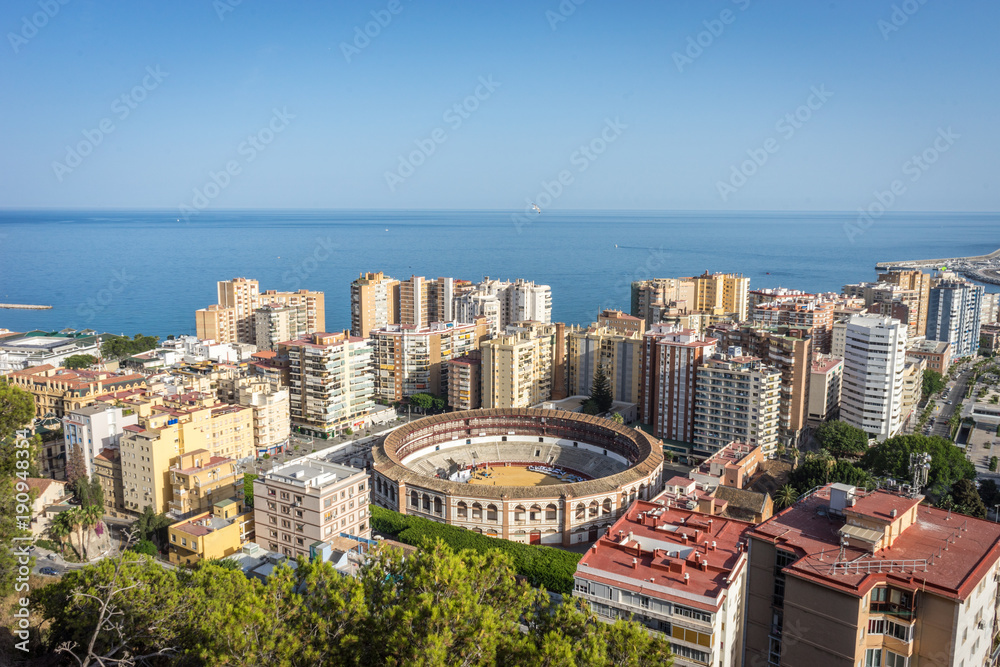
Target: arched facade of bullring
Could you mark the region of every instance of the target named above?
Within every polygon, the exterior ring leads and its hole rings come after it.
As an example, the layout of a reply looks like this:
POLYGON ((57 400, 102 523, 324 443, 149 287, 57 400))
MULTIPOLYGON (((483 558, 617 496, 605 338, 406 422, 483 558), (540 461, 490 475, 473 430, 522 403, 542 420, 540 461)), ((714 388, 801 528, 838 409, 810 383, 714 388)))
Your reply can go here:
POLYGON ((552 410, 518 409, 457 412, 426 418, 406 425, 389 434, 376 449, 372 481, 372 500, 379 506, 518 542, 565 545, 592 541, 605 532, 635 499, 652 499, 662 488, 662 445, 651 436, 597 417, 552 410), (468 484, 435 477, 427 467, 426 454, 443 449, 466 455, 472 448, 494 465, 532 463, 531 454, 550 455, 536 464, 549 462, 576 470, 585 467, 612 473, 577 482, 538 486, 493 486, 468 484))

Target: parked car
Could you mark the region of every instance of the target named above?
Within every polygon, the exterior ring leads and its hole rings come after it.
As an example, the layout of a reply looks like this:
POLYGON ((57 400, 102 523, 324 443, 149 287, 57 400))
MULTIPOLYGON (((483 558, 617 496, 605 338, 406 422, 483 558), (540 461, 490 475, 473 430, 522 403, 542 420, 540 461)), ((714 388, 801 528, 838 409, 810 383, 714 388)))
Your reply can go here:
POLYGON ((47 555, 47 559, 52 560, 56 560, 56 554, 52 553, 50 553, 47 555))
POLYGON ((39 570, 40 574, 51 576, 59 576, 60 573, 55 569, 51 567, 44 567, 39 570))

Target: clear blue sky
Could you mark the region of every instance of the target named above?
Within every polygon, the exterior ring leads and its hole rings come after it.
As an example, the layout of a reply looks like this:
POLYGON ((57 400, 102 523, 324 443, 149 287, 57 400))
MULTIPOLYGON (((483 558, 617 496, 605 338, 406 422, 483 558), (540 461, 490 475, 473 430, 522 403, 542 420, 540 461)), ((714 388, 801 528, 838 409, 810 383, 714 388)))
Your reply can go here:
POLYGON ((231 160, 239 171, 209 200, 210 207, 519 209, 540 198, 550 209, 781 210, 854 210, 899 179, 903 185, 892 210, 1000 211, 1000 87, 999 3, 994 0, 951 2, 936 0, 766 2, 762 0, 583 2, 564 18, 558 0, 507 2, 399 0, 399 13, 389 14, 389 0, 343 2, 244 0, 109 1, 5 0, 0 6, 3 149, 0 153, 0 207, 174 208, 189 203, 231 160), (445 141, 391 189, 385 176, 437 129, 445 141), (372 18, 373 11, 392 20, 347 60, 342 50, 372 18), (744 183, 730 180, 733 168, 748 159, 748 150, 768 158, 744 183), (445 114, 490 78, 500 85, 490 92, 482 86, 467 118, 445 114), (811 101, 810 117, 792 132, 777 121, 811 101), (565 169, 571 180, 549 204, 538 193, 565 169), (260 152, 243 142, 271 125, 281 129, 260 152), (602 136, 615 138, 592 160, 575 151, 602 136), (698 35, 706 47, 679 68, 676 59, 698 35), (67 145, 93 149, 67 172, 67 145), (909 159, 929 149, 937 161, 915 170, 909 159), (134 109, 117 100, 145 82, 134 109), (103 123, 114 130, 97 142, 83 136, 103 123), (916 11, 893 22, 893 5, 916 11), (831 92, 829 99, 809 98, 813 87, 831 92), (719 182, 740 183, 722 198, 719 182), (295 116, 275 120, 274 108, 295 116), (608 119, 626 127, 605 131, 608 119), (159 82, 147 72, 167 73, 159 82))

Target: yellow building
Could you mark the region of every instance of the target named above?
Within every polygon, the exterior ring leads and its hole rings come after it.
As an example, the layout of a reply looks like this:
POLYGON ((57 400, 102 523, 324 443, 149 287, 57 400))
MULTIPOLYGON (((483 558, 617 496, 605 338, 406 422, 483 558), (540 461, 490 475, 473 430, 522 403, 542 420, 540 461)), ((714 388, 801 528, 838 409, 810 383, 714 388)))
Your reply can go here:
POLYGON ((483 342, 481 348, 482 408, 526 408, 551 399, 559 370, 565 365, 565 358, 558 353, 558 349, 564 349, 564 329, 562 324, 543 324, 536 322, 523 322, 508 328, 508 334, 483 342))
POLYGON ((193 565, 202 560, 209 560, 223 558, 234 553, 253 537, 253 511, 242 511, 241 506, 234 500, 228 499, 215 503, 211 512, 206 512, 172 525, 168 528, 169 550, 169 560, 176 565, 193 565))
POLYGON ((176 458, 170 467, 172 494, 170 509, 177 515, 181 516, 210 511, 213 502, 238 496, 242 489, 243 473, 235 461, 225 457, 213 456, 208 450, 200 449, 182 455, 176 458))
POLYGON ((258 455, 275 452, 287 443, 290 433, 290 394, 288 388, 282 388, 265 377, 252 376, 237 379, 235 383, 235 402, 252 410, 254 442, 258 455))
POLYGON ((694 309, 714 315, 721 316, 731 314, 739 323, 747 318, 747 295, 749 284, 749 279, 741 274, 727 274, 719 273, 711 274, 707 273, 691 278, 695 283, 696 298, 694 309))
POLYGON ((218 303, 196 311, 196 334, 199 339, 212 339, 219 342, 257 343, 256 311, 265 306, 273 305, 294 307, 302 311, 297 327, 304 326, 304 332, 324 331, 325 325, 325 297, 323 292, 300 290, 294 292, 260 291, 257 279, 235 278, 229 281, 218 281, 218 303))
POLYGON ((916 292, 916 306, 917 312, 914 327, 910 333, 910 337, 921 336, 925 334, 929 302, 929 296, 932 278, 930 275, 917 270, 894 270, 879 274, 877 278, 879 282, 897 285, 906 290, 912 290, 916 292))
POLYGON ((903 389, 900 412, 901 420, 905 423, 909 416, 917 407, 922 395, 923 385, 923 374, 926 367, 926 358, 907 357, 904 365, 903 378, 903 389))
POLYGON ((93 458, 94 474, 101 485, 103 493, 105 513, 116 516, 125 509, 122 482, 122 475, 120 451, 115 449, 104 449, 93 458))
POLYGON ((96 401, 98 396, 109 392, 145 387, 145 377, 140 374, 115 374, 103 371, 73 370, 47 365, 41 365, 10 373, 5 377, 9 383, 31 394, 34 401, 36 417, 43 417, 50 414, 62 419, 68 411, 88 406, 96 401))
POLYGON ((367 337, 371 331, 393 324, 399 324, 400 302, 400 281, 387 277, 382 272, 360 274, 358 279, 351 283, 351 336, 367 337))
POLYGON ((585 329, 571 329, 567 334, 567 373, 570 395, 590 395, 595 374, 599 365, 603 367, 609 379, 615 401, 639 403, 639 390, 642 379, 642 361, 643 333, 637 328, 614 327, 604 324, 609 319, 605 319, 585 329))

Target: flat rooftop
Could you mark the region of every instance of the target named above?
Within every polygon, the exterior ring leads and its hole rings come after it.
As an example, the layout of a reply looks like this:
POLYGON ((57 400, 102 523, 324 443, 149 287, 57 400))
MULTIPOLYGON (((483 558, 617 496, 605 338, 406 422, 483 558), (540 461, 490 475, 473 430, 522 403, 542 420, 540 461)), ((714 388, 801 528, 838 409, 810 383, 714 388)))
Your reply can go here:
POLYGON ((332 484, 364 471, 348 466, 329 462, 321 459, 306 457, 301 457, 276 468, 264 475, 265 479, 283 483, 300 485, 318 488, 332 484))
MULTIPOLYGON (((942 596, 962 600, 966 598, 1000 556, 1000 525, 923 505, 917 506, 917 520, 897 537, 890 548, 881 549, 872 554, 860 548, 848 546, 840 556, 840 531, 846 519, 830 514, 830 484, 756 527, 750 535, 794 552, 801 558, 786 568, 786 572, 861 597, 877 584, 889 581, 913 589, 926 590, 942 596), (834 568, 836 562, 858 561, 860 567, 834 568)), ((856 504, 847 510, 888 522, 894 509, 901 513, 913 507, 919 501, 883 491, 876 491, 868 495, 857 494, 856 504)))
POLYGON ((598 539, 582 558, 576 572, 576 576, 707 611, 718 611, 729 588, 729 583, 746 564, 746 553, 740 542, 753 524, 693 512, 639 500, 610 529, 609 534, 598 539))

